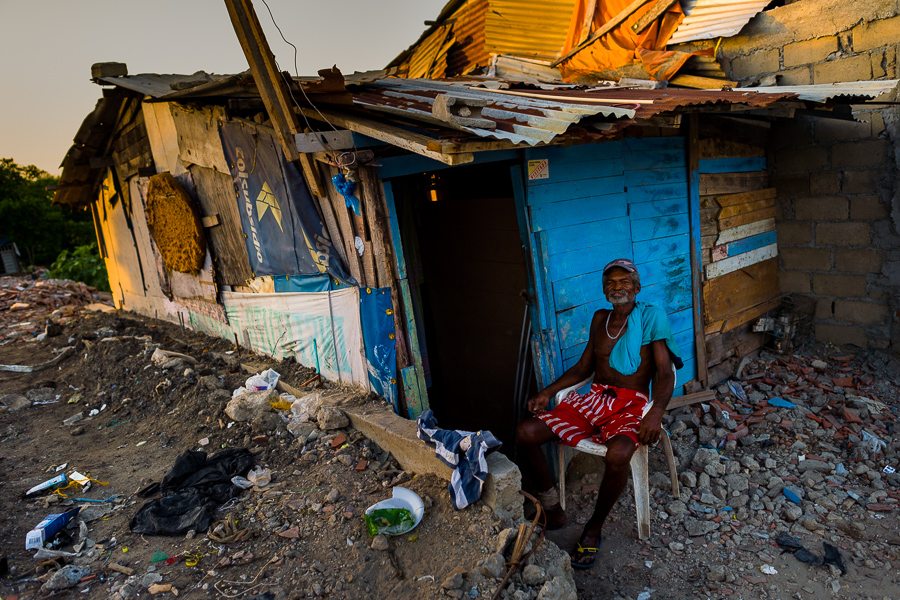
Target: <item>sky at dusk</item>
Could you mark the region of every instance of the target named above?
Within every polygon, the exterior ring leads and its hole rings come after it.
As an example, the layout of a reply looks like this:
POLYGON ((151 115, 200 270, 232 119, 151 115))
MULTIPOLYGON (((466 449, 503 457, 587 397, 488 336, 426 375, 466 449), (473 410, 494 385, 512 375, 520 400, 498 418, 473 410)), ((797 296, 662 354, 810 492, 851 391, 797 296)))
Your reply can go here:
MULTIPOLYGON (((127 63, 129 73, 237 73, 248 68, 222 0, 155 0, 149 3, 132 0, 35 0, 27 2, 0 1, 0 105, 0 157, 13 158, 18 164, 33 164, 56 175, 80 123, 100 98, 102 88, 89 80, 92 63, 113 61, 127 63)), ((336 0, 314 2, 307 0, 266 0, 287 39, 299 47, 298 64, 300 75, 309 75, 335 64, 345 73, 381 68, 416 40, 425 28, 423 21, 436 18, 446 0, 336 0)), ((281 69, 293 72, 293 49, 282 41, 262 0, 252 2, 281 69)))

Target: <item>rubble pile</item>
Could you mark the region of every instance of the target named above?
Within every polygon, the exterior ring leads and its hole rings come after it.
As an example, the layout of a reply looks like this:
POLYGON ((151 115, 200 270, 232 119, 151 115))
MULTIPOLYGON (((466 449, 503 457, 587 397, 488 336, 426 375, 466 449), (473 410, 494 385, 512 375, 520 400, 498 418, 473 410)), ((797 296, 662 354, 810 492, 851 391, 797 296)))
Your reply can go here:
POLYGON ((48 322, 50 332, 58 330, 78 314, 80 307, 96 303, 105 302, 111 304, 111 295, 79 282, 68 280, 42 278, 34 279, 30 276, 0 276, 0 344, 8 343, 16 340, 32 340, 42 334, 48 334, 48 322))
MULTIPOLYGON (((822 542, 835 544, 854 566, 889 571, 900 556, 900 537, 873 539, 870 524, 895 511, 900 503, 900 476, 897 472, 900 440, 895 434, 898 389, 890 382, 900 381, 897 361, 886 354, 870 353, 857 356, 833 351, 828 356, 804 355, 779 356, 763 353, 759 359, 743 364, 743 377, 718 386, 716 398, 705 404, 675 408, 666 418, 679 467, 680 499, 673 499, 667 470, 658 457, 650 468, 656 519, 652 545, 662 550, 662 560, 708 552, 713 546, 728 556, 720 563, 674 561, 696 584, 716 593, 730 594, 741 588, 765 587, 767 566, 776 554, 773 544, 779 534, 788 534, 806 540, 811 549, 822 542)), ((833 566, 824 572, 833 591, 840 590, 842 572, 833 566)))

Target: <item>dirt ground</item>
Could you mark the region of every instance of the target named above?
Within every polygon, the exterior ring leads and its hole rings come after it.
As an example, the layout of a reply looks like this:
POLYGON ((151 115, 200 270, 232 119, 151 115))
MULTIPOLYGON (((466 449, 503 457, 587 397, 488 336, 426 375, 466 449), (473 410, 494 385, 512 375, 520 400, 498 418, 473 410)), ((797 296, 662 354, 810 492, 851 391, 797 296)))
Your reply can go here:
MULTIPOLYGON (((0 539, 10 570, 0 583, 0 599, 35 598, 54 564, 35 560, 24 548, 25 534, 46 515, 80 505, 95 546, 71 562, 89 565, 97 578, 80 584, 67 593, 84 598, 147 596, 146 585, 156 579, 177 589, 180 597, 262 597, 415 598, 440 596, 490 597, 499 582, 480 567, 508 535, 488 508, 479 503, 459 512, 451 506, 445 481, 432 476, 418 477, 400 470, 392 457, 351 428, 326 433, 300 446, 282 424, 270 430, 266 424, 232 423, 223 410, 232 390, 242 385, 248 374, 238 370, 238 361, 276 369, 285 380, 297 386, 315 373, 298 365, 238 354, 227 342, 133 315, 85 313, 54 338, 0 345, 0 364, 40 364, 53 356, 53 349, 73 345, 77 351, 50 369, 30 374, 0 373, 0 396, 27 393, 49 403, 0 414, 0 539), (248 491, 217 513, 251 534, 234 544, 212 542, 203 534, 173 537, 138 535, 129 532, 129 520, 144 502, 135 492, 162 478, 185 449, 202 449, 211 454, 223 448, 250 448, 258 464, 272 471, 274 487, 263 493, 248 491), (388 550, 373 550, 361 516, 367 506, 389 497, 392 485, 408 487, 426 500, 426 517, 412 534, 390 538, 388 550), (104 483, 72 496, 114 500, 106 504, 77 502, 51 494, 35 499, 22 497, 27 489, 58 474, 75 470, 104 483), (193 355, 201 362, 189 373, 148 366, 154 346, 193 355), (457 570, 466 574, 460 585, 444 592, 440 585, 457 570), (68 427, 62 422, 80 411, 87 417, 68 427), (221 387, 204 386, 210 375, 220 376, 221 387), (131 578, 114 570, 113 563, 134 570, 131 578), (333 450, 330 442, 342 433, 348 440, 333 450), (150 562, 158 551, 174 560, 150 562), (354 470, 361 459, 369 462, 365 471, 354 470)), ((376 401, 363 392, 337 388, 326 383, 324 392, 356 396, 357 402, 376 401)), ((60 549, 71 552, 77 529, 60 534, 60 549)), ((528 586, 518 577, 521 598, 534 598, 542 585, 528 586)), ((547 544, 539 555, 550 556, 547 544)))
MULTIPOLYGON (((149 584, 171 585, 181 597, 264 598, 489 598, 498 585, 496 553, 508 547, 510 533, 481 502, 459 512, 452 508, 444 481, 431 476, 417 477, 401 471, 389 455, 352 428, 320 433, 318 439, 296 440, 282 424, 233 422, 223 413, 226 402, 247 377, 239 363, 273 368, 296 387, 313 373, 296 364, 243 355, 228 342, 127 313, 84 312, 63 327, 61 334, 38 341, 14 341, 0 346, 0 364, 38 364, 50 359, 58 348, 75 346, 57 365, 36 373, 0 373, 0 396, 27 393, 38 405, 0 413, 0 539, 9 569, 0 582, 2 600, 36 598, 57 563, 36 561, 24 547, 25 534, 47 514, 82 504, 90 542, 73 564, 87 564, 95 576, 60 594, 84 598, 148 597, 149 584), (275 486, 264 492, 247 491, 216 514, 249 531, 241 542, 215 542, 202 533, 170 537, 132 534, 127 523, 145 501, 135 494, 150 482, 159 481, 185 449, 201 449, 211 454, 225 448, 250 448, 259 464, 272 471, 275 486), (374 549, 360 516, 366 507, 389 496, 393 484, 415 490, 426 502, 426 516, 413 534, 391 538, 386 550, 374 549), (101 481, 76 497, 113 500, 107 504, 79 502, 53 495, 25 499, 25 490, 59 473, 74 470, 101 481), (155 346, 196 357, 197 366, 164 370, 150 364, 155 346), (80 412, 86 417, 70 426, 62 422, 80 412), (348 439, 333 450, 331 441, 341 433, 348 439), (368 461, 364 471, 354 470, 360 460, 368 461), (159 553, 171 559, 152 562, 159 553)), ((809 531, 803 541, 812 551, 821 551, 821 542, 830 540, 845 552, 848 573, 837 578, 824 567, 805 564, 774 547, 774 523, 730 520, 708 534, 691 536, 666 513, 672 492, 655 485, 651 502, 653 536, 646 542, 637 541, 630 482, 605 529, 606 540, 596 567, 574 573, 579 598, 647 600, 683 598, 899 598, 897 512, 866 513, 852 534, 835 530, 809 531), (709 574, 723 566, 721 581, 709 574), (778 573, 762 574, 764 564, 778 573)), ((573 547, 596 497, 600 466, 581 458, 569 469, 569 526, 546 536, 566 551, 573 547)), ((552 575, 568 576, 565 558, 555 545, 544 544, 527 576, 517 575, 501 597, 523 600, 565 598, 564 589, 555 595, 544 585, 552 575)), ((358 402, 380 402, 362 392, 326 385, 324 392, 350 395, 358 402)), ((79 535, 77 528, 61 534, 59 548, 70 552, 79 535)), ((660 451, 651 453, 651 473, 665 472, 660 451)))

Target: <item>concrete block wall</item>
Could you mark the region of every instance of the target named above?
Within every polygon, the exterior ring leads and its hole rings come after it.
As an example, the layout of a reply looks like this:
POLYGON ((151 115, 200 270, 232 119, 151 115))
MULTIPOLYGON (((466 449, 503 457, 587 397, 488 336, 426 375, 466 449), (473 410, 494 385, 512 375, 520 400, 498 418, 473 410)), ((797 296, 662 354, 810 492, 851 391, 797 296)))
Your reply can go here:
MULTIPOLYGON (((900 194, 898 186, 900 111, 893 105, 861 105, 852 107, 855 121, 815 118, 782 119, 773 123, 769 162, 773 185, 778 191, 776 220, 779 246, 782 291, 806 295, 815 299, 815 335, 819 341, 900 351, 900 194)), ((822 3, 799 2, 758 15, 740 34, 722 44, 719 57, 725 71, 746 86, 774 74, 778 85, 802 85, 898 78, 897 47, 900 42, 900 6, 897 2, 845 0, 844 4, 830 0, 822 3)), ((896 94, 883 100, 896 100, 896 94)))

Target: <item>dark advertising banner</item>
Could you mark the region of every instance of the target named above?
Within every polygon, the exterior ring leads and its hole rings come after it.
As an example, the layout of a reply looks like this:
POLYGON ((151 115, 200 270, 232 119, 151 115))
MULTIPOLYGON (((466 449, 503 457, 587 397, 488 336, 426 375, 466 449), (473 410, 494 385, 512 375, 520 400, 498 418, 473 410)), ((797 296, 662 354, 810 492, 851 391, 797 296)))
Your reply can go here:
POLYGON ((231 170, 251 267, 255 276, 272 275, 327 275, 343 283, 356 284, 336 252, 322 223, 299 167, 286 161, 275 136, 251 125, 233 121, 224 121, 219 128, 225 156, 231 170))

